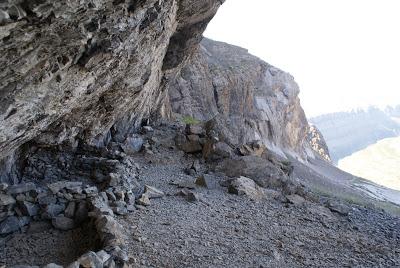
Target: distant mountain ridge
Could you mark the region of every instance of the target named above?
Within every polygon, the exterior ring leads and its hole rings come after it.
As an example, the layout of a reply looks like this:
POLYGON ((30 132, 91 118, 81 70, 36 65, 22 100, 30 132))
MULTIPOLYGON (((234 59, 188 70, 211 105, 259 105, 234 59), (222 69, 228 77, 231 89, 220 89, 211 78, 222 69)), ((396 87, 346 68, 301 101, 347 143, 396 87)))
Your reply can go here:
POLYGON ((375 107, 370 107, 366 109, 359 109, 348 112, 341 112, 328 114, 315 117, 309 119, 310 123, 318 127, 325 139, 328 146, 332 161, 335 163, 340 159, 350 155, 355 152, 361 150, 374 143, 382 139, 399 136, 400 134, 400 105, 392 107, 387 107, 383 109, 375 107))

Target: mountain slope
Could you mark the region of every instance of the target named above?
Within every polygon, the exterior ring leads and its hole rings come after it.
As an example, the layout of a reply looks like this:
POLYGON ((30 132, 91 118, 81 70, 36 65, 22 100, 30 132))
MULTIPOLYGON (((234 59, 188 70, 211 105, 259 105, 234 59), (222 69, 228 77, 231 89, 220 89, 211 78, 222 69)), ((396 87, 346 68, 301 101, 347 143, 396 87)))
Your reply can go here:
POLYGON ((393 138, 384 139, 366 148, 340 160, 337 166, 341 169, 357 176, 362 177, 384 186, 400 191, 400 137, 393 138))
POLYGON ((373 144, 382 139, 397 136, 400 132, 400 124, 392 118, 396 116, 396 109, 384 111, 373 107, 371 107, 366 110, 360 110, 349 112, 343 112, 324 115, 309 119, 312 124, 316 125, 323 135, 329 148, 329 151, 333 162, 335 163, 342 158, 350 155, 355 152, 365 148, 369 145, 373 144))

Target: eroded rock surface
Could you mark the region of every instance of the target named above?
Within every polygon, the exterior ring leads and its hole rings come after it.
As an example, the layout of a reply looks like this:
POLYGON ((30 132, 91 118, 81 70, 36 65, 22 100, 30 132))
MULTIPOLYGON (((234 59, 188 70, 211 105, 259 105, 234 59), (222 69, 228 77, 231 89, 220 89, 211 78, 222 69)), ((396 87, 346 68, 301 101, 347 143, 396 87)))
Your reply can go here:
POLYGON ((215 126, 224 136, 224 141, 232 145, 239 145, 256 140, 260 140, 273 150, 280 153, 286 152, 298 154, 303 157, 310 153, 310 147, 306 139, 308 124, 298 97, 299 89, 292 76, 276 68, 249 54, 245 49, 219 42, 204 39, 201 45, 192 58, 179 73, 179 75, 170 80, 168 85, 170 101, 172 112, 192 117, 201 121, 207 121, 211 119, 215 120, 215 126))
POLYGON ((0 70, 0 143, 1 158, 8 156, 18 147, 39 135, 38 142, 49 145, 65 143, 76 144, 76 138, 97 146, 102 146, 112 138, 121 139, 153 111, 158 109, 158 105, 163 98, 163 92, 158 89, 165 72, 173 73, 196 47, 207 24, 223 1, 219 0, 185 1, 174 0, 126 1, 97 0, 77 1, 15 1, 11 0, 0 3, 0 32, 1 36, 0 55, 0 66, 8 66, 0 70))

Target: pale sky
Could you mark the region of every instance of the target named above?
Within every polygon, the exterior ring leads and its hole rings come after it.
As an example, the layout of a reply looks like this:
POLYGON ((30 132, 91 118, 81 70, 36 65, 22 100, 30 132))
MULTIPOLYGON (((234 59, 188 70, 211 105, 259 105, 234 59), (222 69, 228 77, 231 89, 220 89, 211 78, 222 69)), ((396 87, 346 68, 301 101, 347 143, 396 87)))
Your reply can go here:
POLYGON ((300 87, 300 96, 302 105, 308 116, 374 105, 378 106, 400 104, 400 0, 254 0, 227 0, 208 27, 205 36, 215 40, 231 43, 248 49, 253 54, 273 65, 292 74, 300 87))

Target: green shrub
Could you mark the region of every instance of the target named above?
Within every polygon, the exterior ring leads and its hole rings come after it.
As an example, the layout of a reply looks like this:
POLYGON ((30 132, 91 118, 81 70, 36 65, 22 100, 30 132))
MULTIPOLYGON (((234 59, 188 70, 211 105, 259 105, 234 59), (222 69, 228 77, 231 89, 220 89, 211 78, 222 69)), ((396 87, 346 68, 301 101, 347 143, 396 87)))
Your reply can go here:
POLYGON ((185 124, 192 125, 196 125, 201 123, 200 121, 190 116, 184 116, 182 119, 185 124))

